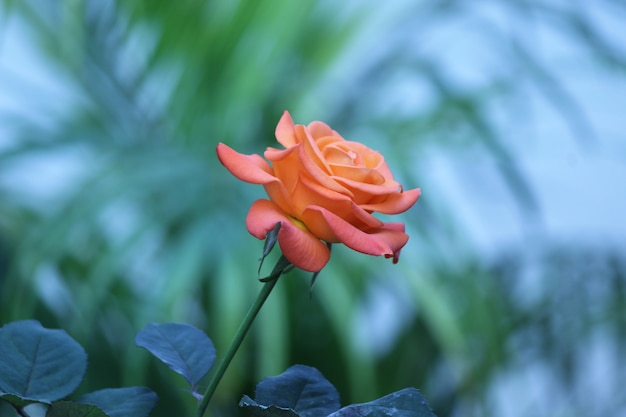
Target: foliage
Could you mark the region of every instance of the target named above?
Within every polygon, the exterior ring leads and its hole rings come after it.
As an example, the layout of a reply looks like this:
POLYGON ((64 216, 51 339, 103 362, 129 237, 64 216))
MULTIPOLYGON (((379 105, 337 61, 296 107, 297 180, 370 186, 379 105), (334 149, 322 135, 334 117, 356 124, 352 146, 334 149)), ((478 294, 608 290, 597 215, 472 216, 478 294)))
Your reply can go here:
POLYGON ((245 395, 239 405, 251 410, 251 415, 261 417, 283 416, 298 417, 326 417, 369 416, 373 417, 396 416, 435 417, 425 400, 415 388, 409 388, 393 393, 369 403, 351 405, 340 409, 339 396, 334 387, 314 368, 301 365, 296 365, 291 367, 279 376, 264 379, 257 387, 255 401, 245 395))
MULTIPOLYGON (((83 395, 75 401, 61 400, 75 389, 83 376, 86 365, 86 356, 79 345, 63 331, 44 329, 39 322, 31 320, 10 323, 0 329, 0 340, 4 348, 0 357, 0 404, 7 403, 12 405, 20 416, 29 416, 26 407, 34 403, 46 403, 45 417, 147 417, 157 401, 156 394, 147 388, 141 387, 105 389, 83 395)), ((240 403, 241 407, 250 409, 255 416, 274 417, 286 416, 297 417, 315 417, 365 415, 373 417, 435 417, 423 397, 414 389, 406 389, 366 404, 352 405, 340 409, 339 396, 333 385, 329 382, 314 368, 297 364, 278 376, 264 379, 256 388, 256 401, 244 396, 240 403)), ((196 385, 208 372, 213 362, 214 352, 211 340, 200 330, 186 324, 167 323, 148 325, 136 335, 137 345, 145 348, 172 370, 185 376, 194 396, 201 400, 202 396, 196 390, 196 385)))
POLYGON ((7 324, 0 329, 0 402, 9 402, 20 416, 27 416, 25 408, 35 403, 42 403, 48 405, 45 416, 50 417, 62 416, 73 417, 147 417, 156 402, 156 395, 148 389, 139 387, 110 389, 101 390, 84 395, 75 402, 61 400, 73 392, 78 386, 83 377, 87 364, 87 357, 81 346, 63 331, 46 329, 36 320, 25 320, 7 324))
POLYGON ((211 341, 201 330, 189 325, 173 323, 159 324, 149 324, 137 334, 135 341, 138 346, 145 348, 176 372, 183 375, 194 393, 196 393, 196 386, 209 371, 215 359, 215 349, 211 341))

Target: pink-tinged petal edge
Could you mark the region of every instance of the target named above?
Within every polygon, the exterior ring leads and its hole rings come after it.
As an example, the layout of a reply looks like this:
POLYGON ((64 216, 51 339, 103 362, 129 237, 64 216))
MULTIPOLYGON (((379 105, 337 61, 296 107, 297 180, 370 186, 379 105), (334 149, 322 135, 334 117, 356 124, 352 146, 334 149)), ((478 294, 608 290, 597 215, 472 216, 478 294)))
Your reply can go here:
POLYGON ((321 138, 326 137, 332 136, 333 137, 337 137, 343 139, 340 135, 329 126, 325 123, 320 121, 314 121, 308 124, 307 128, 313 137, 316 141, 321 138))
POLYGON ((287 212, 292 211, 292 206, 289 195, 284 185, 279 179, 274 176, 272 167, 262 158, 258 154, 248 155, 238 153, 226 145, 220 143, 217 147, 217 153, 221 163, 237 178, 245 182, 256 184, 263 184, 268 196, 283 210, 287 212))
POLYGON ((398 214, 406 211, 414 205, 421 195, 421 189, 417 188, 402 192, 390 194, 384 202, 372 204, 361 204, 360 207, 365 210, 387 214, 398 214))
POLYGON ((272 174, 272 169, 268 163, 258 154, 247 155, 239 153, 223 143, 218 143, 216 150, 218 158, 223 165, 237 178, 245 182, 256 184, 265 184, 279 180, 272 174))
POLYGON ((268 200, 262 199, 253 202, 246 219, 246 225, 250 234, 260 239, 265 239, 268 232, 274 229, 276 223, 281 223, 278 238, 279 245, 284 256, 295 266, 306 271, 315 272, 320 271, 327 263, 330 257, 330 252, 325 243, 308 231, 302 229, 294 224, 275 204, 268 200))
POLYGON ((275 134, 277 141, 281 144, 286 148, 288 148, 296 144, 297 142, 295 134, 295 125, 288 111, 284 111, 283 115, 279 121, 275 130, 275 134))
MULTIPOLYGON (((384 229, 389 232, 389 231, 394 232, 400 232, 404 234, 405 230, 405 226, 404 223, 396 222, 389 222, 384 224, 384 229)), ((393 263, 396 264, 399 260, 400 252, 404 244, 400 248, 394 251, 393 255, 385 255, 386 258, 393 258, 393 263)), ((407 239, 408 241, 408 234, 407 239)))
POLYGON ((366 232, 358 229, 331 212, 319 206, 309 206, 302 215, 302 220, 316 236, 324 236, 328 241, 340 242, 354 250, 362 253, 377 256, 394 257, 394 264, 398 258, 400 250, 408 240, 408 236, 404 231, 404 225, 400 223, 384 223, 382 227, 371 229, 366 232))

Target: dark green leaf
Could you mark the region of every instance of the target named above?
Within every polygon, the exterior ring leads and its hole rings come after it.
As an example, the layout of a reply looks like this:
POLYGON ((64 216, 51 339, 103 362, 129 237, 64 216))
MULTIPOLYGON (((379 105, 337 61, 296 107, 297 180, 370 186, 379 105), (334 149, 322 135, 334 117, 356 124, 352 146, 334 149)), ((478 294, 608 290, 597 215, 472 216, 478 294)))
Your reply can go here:
POLYGON ((48 409, 45 417, 111 417, 94 405, 77 403, 78 402, 64 401, 60 401, 52 404, 48 409))
POLYGON ((105 389, 86 394, 78 399, 78 402, 97 406, 106 413, 109 417, 147 417, 152 409, 155 405, 158 399, 157 395, 149 389, 144 387, 129 387, 127 388, 105 389))
POLYGON ((260 275, 262 266, 265 259, 269 254, 275 245, 278 239, 278 233, 281 227, 281 223, 277 222, 273 230, 267 233, 264 244, 263 253, 259 263, 258 272, 259 277, 260 275))
POLYGON ((300 415, 294 411, 290 408, 279 407, 273 405, 267 406, 261 405, 256 402, 249 397, 244 395, 239 404, 240 407, 247 409, 252 417, 297 417, 300 415))
POLYGON ((135 341, 138 346, 146 349, 174 371, 184 376, 193 389, 200 380, 208 373, 214 362, 216 355, 213 343, 204 332, 188 324, 172 323, 156 324, 151 322, 136 335, 135 341))
POLYGON ((289 368, 282 375, 266 378, 257 385, 255 399, 258 408, 273 406, 285 410, 289 409, 304 417, 325 417, 340 408, 339 395, 334 387, 317 369, 302 365, 296 365, 289 368))
MULTIPOLYGON (((22 408, 29 404, 40 402, 36 400, 22 397, 12 394, 0 393, 0 398, 18 407, 22 408)), ((49 401, 44 401, 44 403, 49 403, 49 401)))
POLYGON ((345 407, 327 417, 436 417, 424 397, 414 388, 406 388, 378 399, 374 401, 362 404, 356 404, 345 407))
POLYGON ((85 372, 87 364, 87 356, 82 347, 63 330, 52 330, 43 328, 40 323, 34 320, 27 320, 10 323, 0 328, 0 391, 6 400, 20 406, 33 401, 48 403, 62 398, 72 393, 79 385, 85 372))
POLYGON ((259 279, 259 281, 263 282, 267 282, 275 280, 279 278, 283 274, 285 274, 293 269, 294 265, 282 255, 278 260, 274 266, 270 275, 259 279))
POLYGON ((18 416, 17 412, 16 412, 14 407, 8 402, 1 399, 0 400, 0 416, 5 417, 14 417, 18 416))

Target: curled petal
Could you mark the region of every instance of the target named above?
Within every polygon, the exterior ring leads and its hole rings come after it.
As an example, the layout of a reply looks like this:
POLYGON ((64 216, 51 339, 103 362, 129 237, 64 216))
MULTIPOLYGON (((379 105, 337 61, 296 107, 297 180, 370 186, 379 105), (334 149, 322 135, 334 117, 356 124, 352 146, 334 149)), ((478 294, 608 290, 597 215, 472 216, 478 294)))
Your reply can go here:
POLYGON ((327 147, 335 145, 335 144, 345 142, 345 139, 344 139, 338 134, 335 136, 316 137, 315 140, 316 144, 320 150, 325 150, 327 147))
MULTIPOLYGON (((402 232, 403 234, 405 231, 405 227, 403 223, 391 222, 385 224, 385 229, 388 231, 402 232)), ((393 263, 396 264, 399 260, 400 252, 402 248, 401 246, 399 249, 394 252, 392 256, 388 255, 385 255, 386 259, 392 257, 393 259, 393 263)))
POLYGON ((284 211, 289 213, 293 211, 289 195, 285 186, 279 179, 274 176, 273 170, 263 158, 256 154, 250 155, 241 154, 221 142, 217 147, 217 154, 220 161, 235 177, 245 182, 256 184, 263 184, 267 193, 274 202, 284 211))
POLYGON ((275 176, 280 179, 289 193, 291 194, 297 183, 299 172, 302 169, 300 160, 297 151, 300 145, 296 145, 284 150, 280 150, 272 148, 268 148, 263 155, 272 162, 275 176))
POLYGON ((279 149, 268 147, 264 153, 265 158, 273 163, 278 162, 287 158, 289 158, 292 153, 298 149, 299 145, 297 144, 285 149, 279 149))
POLYGON ((377 171, 373 169, 365 167, 340 164, 330 164, 334 176, 338 176, 347 179, 361 183, 376 185, 380 185, 385 182, 385 178, 377 171))
POLYGON ((277 223, 282 223, 278 234, 278 242, 284 256, 295 266, 306 271, 317 272, 325 266, 330 257, 330 252, 326 244, 313 234, 288 216, 276 205, 268 200, 261 199, 254 202, 250 209, 246 219, 246 226, 251 235, 264 240, 268 232, 272 231, 277 223))
POLYGON ((353 153, 355 156, 355 163, 370 168, 384 168, 385 163, 382 155, 377 151, 371 149, 361 143, 350 141, 345 141, 341 143, 336 143, 335 146, 342 148, 349 152, 353 153))
POLYGON ((289 148, 284 150, 269 148, 265 151, 264 156, 273 163, 273 167, 275 175, 286 184, 288 190, 292 193, 294 184, 298 176, 298 171, 304 171, 316 181, 325 187, 331 190, 348 195, 352 195, 350 191, 335 181, 315 163, 311 160, 307 154, 304 146, 301 142, 289 148))
POLYGON ((323 155, 326 160, 332 168, 332 164, 339 164, 348 165, 353 164, 354 159, 352 155, 340 148, 333 146, 326 146, 323 150, 323 155))
POLYGON ((379 185, 366 183, 352 180, 342 177, 335 176, 331 177, 338 183, 341 184, 350 190, 354 202, 359 205, 374 203, 378 203, 384 201, 389 195, 401 192, 401 185, 395 181, 383 183, 379 185))
POLYGON ((383 176, 388 181, 392 181, 394 177, 389 167, 382 156, 380 158, 372 168, 373 168, 383 176))
POLYGON ((304 174, 298 178, 299 184, 292 195, 293 205, 296 211, 296 216, 300 216, 303 211, 308 207, 312 205, 319 206, 324 208, 339 216, 346 221, 358 227, 365 229, 373 228, 383 226, 382 222, 354 203, 349 197, 326 188, 317 183, 304 174))
POLYGON ((311 146, 310 142, 303 145, 299 150, 299 154, 302 165, 309 176, 315 180, 315 181, 333 191, 351 196, 352 194, 349 189, 348 189, 337 182, 329 175, 330 169, 324 161, 323 168, 322 168, 310 159, 309 154, 306 150, 307 146, 311 146))
POLYGON ((285 111, 278 124, 275 131, 275 135, 279 143, 283 145, 285 148, 289 148, 297 143, 295 135, 295 126, 293 120, 290 115, 288 111, 285 111))
POLYGON ((248 155, 242 154, 237 152, 223 143, 217 144, 217 154, 220 161, 235 177, 245 182, 256 184, 265 184, 276 180, 271 167, 263 158, 256 154, 248 155))
POLYGON ((408 236, 404 231, 404 226, 398 223, 386 223, 381 227, 363 231, 355 227, 329 211, 319 206, 309 206, 302 215, 302 220, 315 235, 329 242, 341 242, 352 249, 365 254, 397 258, 398 253, 408 240, 408 236))
POLYGON ((330 136, 340 137, 340 135, 326 124, 326 123, 318 121, 310 122, 307 128, 311 134, 316 140, 323 137, 330 136))
POLYGON ((404 223, 396 222, 387 222, 389 223, 384 223, 384 228, 390 230, 390 231, 405 232, 405 227, 404 223))
POLYGON ((421 194, 421 189, 417 188, 418 189, 407 190, 407 191, 390 194, 383 202, 370 204, 361 204, 358 206, 367 211, 371 211, 386 214, 396 214, 404 212, 414 205, 420 196, 421 194))
POLYGON ((320 170, 326 174, 330 174, 330 170, 323 155, 310 132, 309 132, 305 126, 301 125, 296 125, 296 136, 298 141, 303 147, 304 152, 307 158, 305 158, 317 166, 320 170))
POLYGON ((357 181, 351 179, 338 176, 332 176, 332 179, 348 188, 357 195, 362 194, 366 196, 372 196, 390 194, 396 192, 401 188, 400 184, 394 181, 387 181, 382 184, 373 184, 357 181))

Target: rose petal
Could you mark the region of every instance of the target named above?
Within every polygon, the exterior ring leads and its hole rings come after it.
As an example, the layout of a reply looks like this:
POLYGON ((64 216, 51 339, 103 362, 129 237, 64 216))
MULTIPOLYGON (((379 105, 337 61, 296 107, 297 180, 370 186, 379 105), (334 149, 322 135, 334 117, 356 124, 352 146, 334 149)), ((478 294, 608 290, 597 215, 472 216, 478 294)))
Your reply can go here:
POLYGON ((300 160, 307 174, 315 181, 326 188, 335 192, 350 196, 353 196, 352 192, 346 187, 340 184, 325 172, 318 168, 316 164, 312 163, 304 149, 302 147, 299 152, 300 160))
POLYGON ((298 185, 292 194, 292 199, 296 212, 298 218, 306 208, 313 205, 322 207, 332 212, 348 222, 358 227, 365 228, 373 228, 382 226, 383 223, 354 203, 351 198, 340 193, 335 192, 324 187, 312 180, 307 175, 301 175, 298 179, 298 185))
POLYGON ((263 184, 267 194, 282 210, 288 213, 292 213, 293 209, 289 195, 283 183, 273 175, 273 170, 265 160, 256 154, 250 155, 241 154, 221 142, 217 147, 217 154, 220 161, 236 178, 249 183, 258 184, 263 184))
POLYGON ((290 195, 297 184, 299 173, 299 171, 303 169, 301 164, 299 155, 297 151, 300 145, 298 144, 284 150, 280 150, 272 148, 269 148, 265 151, 264 156, 273 163, 273 168, 275 176, 282 182, 290 195))
POLYGON ((320 171, 326 175, 330 174, 330 169, 321 151, 315 142, 316 141, 304 125, 297 125, 295 129, 298 142, 302 145, 307 156, 307 160, 309 160, 318 167, 320 171))
POLYGON ((332 166, 334 164, 353 165, 353 158, 351 154, 340 148, 335 146, 326 146, 322 152, 326 161, 332 166))
POLYGON ((307 127, 312 136, 315 140, 327 136, 333 136, 340 137, 340 135, 325 123, 320 121, 312 121, 307 127))
POLYGON ((293 120, 290 115, 288 111, 285 111, 282 116, 278 123, 275 131, 275 135, 278 142, 284 146, 285 148, 289 148, 297 143, 294 131, 295 126, 293 120))
POLYGON ((286 189, 284 185, 279 181, 264 184, 265 191, 268 196, 281 210, 290 215, 296 215, 296 210, 292 203, 293 202, 286 189))
POLYGON ((348 188, 352 190, 356 189, 357 190, 362 191, 371 195, 377 195, 390 194, 388 193, 399 191, 401 187, 400 183, 392 180, 392 181, 387 180, 381 184, 374 184, 364 183, 347 178, 342 177, 338 176, 332 176, 333 180, 340 183, 348 188))
POLYGON ((408 190, 403 192, 390 194, 383 202, 372 204, 360 204, 359 206, 364 210, 386 214, 396 214, 401 213, 407 210, 415 204, 421 194, 421 189, 417 188, 417 189, 408 190))
POLYGON ((223 143, 219 143, 216 149, 218 158, 223 165, 236 177, 241 180, 249 183, 258 184, 265 184, 269 182, 276 181, 271 167, 263 158, 256 154, 248 155, 239 153, 223 143))
POLYGON ((330 252, 327 246, 317 237, 307 230, 302 229, 277 206, 269 200, 261 199, 254 202, 249 211, 246 220, 247 228, 251 235, 264 240, 268 232, 274 229, 276 223, 281 223, 278 238, 279 245, 284 256, 295 266, 306 271, 317 272, 325 266, 330 257, 330 252))
MULTIPOLYGON (((405 233, 405 225, 402 223, 391 222, 385 224, 385 229, 393 231, 405 233)), ((384 256, 387 258, 393 257, 393 263, 396 264, 399 260, 399 258, 402 247, 401 247, 395 251, 392 256, 386 255, 384 256)))
POLYGON ((385 183, 385 178, 380 173, 373 169, 365 167, 353 166, 337 164, 330 164, 334 176, 336 176, 358 182, 363 183, 377 185, 381 185, 385 183))
POLYGON ((296 144, 284 149, 279 149, 271 147, 268 147, 264 153, 264 157, 269 160, 273 162, 279 161, 284 159, 288 157, 301 145, 296 144))
POLYGON ((348 206, 352 200, 350 195, 335 191, 316 181, 306 173, 302 173, 297 177, 298 185, 292 193, 292 197, 296 206, 302 209, 310 205, 319 205, 327 208, 335 212, 340 211, 348 206))
POLYGON ((372 150, 372 149, 358 142, 348 141, 344 141, 335 145, 341 148, 356 155, 358 163, 369 168, 378 168, 384 160, 380 152, 372 150))
POLYGON ((336 176, 332 176, 336 182, 342 184, 352 192, 354 202, 360 205, 368 203, 377 196, 383 197, 389 195, 400 192, 401 188, 400 184, 396 182, 386 182, 380 185, 364 183, 336 176))
POLYGON ((399 230, 399 224, 384 224, 383 227, 369 230, 365 232, 353 226, 329 211, 321 207, 315 206, 311 206, 304 211, 302 219, 312 233, 328 242, 341 242, 352 249, 362 253, 378 256, 395 257, 408 240, 408 236, 404 232, 399 230))
POLYGON ((383 227, 384 223, 375 217, 369 212, 363 209, 357 205, 352 202, 352 211, 356 218, 360 221, 363 226, 362 230, 365 230, 367 228, 378 228, 383 227))
POLYGON ((381 156, 379 160, 374 164, 376 165, 371 167, 376 170, 378 172, 388 181, 394 181, 394 178, 392 173, 383 157, 381 156))
POLYGON ((315 137, 315 141, 319 149, 323 151, 326 147, 339 143, 346 141, 341 136, 337 134, 336 136, 330 136, 320 137, 322 138, 315 137))

